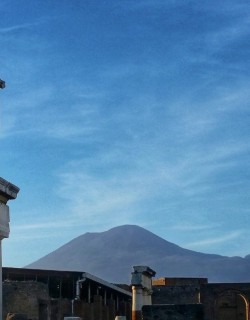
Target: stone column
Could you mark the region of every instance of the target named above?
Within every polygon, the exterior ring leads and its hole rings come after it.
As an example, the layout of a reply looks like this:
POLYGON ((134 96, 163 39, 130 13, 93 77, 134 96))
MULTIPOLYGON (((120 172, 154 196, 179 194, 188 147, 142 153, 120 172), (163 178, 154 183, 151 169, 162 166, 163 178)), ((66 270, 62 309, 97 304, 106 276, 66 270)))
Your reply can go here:
POLYGON ((134 272, 132 272, 131 284, 132 286, 132 320, 141 320, 142 318, 142 306, 145 305, 151 305, 152 303, 151 294, 152 296, 152 277, 155 276, 156 272, 150 268, 146 266, 134 266, 134 272))
POLYGON ((0 320, 2 320, 2 253, 1 248, 2 244, 2 240, 9 237, 9 231, 10 233, 9 224, 10 220, 9 211, 9 207, 7 204, 8 201, 16 198, 18 191, 19 193, 19 188, 7 181, 0 177, 0 320))

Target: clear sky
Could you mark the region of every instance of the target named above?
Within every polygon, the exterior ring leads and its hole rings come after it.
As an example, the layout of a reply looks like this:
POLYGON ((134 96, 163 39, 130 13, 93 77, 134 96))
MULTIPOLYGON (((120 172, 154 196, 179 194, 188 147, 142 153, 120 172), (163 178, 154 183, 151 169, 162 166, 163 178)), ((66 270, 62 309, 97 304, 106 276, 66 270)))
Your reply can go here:
POLYGON ((0 6, 0 77, 6 81, 6 88, 0 91, 0 109, 1 177, 17 185, 21 190, 16 200, 9 202, 11 209, 11 237, 3 242, 3 265, 21 267, 36 260, 83 233, 104 231, 116 226, 126 224, 139 225, 180 246, 202 252, 244 256, 250 253, 250 69, 250 2, 238 0, 195 0, 112 0, 108 1, 92 0, 2 0, 0 6))

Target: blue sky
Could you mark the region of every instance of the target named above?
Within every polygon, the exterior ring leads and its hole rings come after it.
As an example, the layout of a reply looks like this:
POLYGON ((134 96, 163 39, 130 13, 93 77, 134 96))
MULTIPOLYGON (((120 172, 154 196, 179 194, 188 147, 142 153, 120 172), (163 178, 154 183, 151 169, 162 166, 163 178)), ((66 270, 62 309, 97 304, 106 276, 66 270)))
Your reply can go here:
POLYGON ((20 267, 32 262, 83 233, 104 231, 122 224, 137 224, 180 246, 202 252, 244 256, 250 253, 249 243, 250 201, 250 113, 249 109, 250 93, 250 34, 249 1, 198 1, 166 0, 108 1, 2 0, 0 6, 0 54, 1 62, 0 77, 6 81, 6 88, 0 92, 0 137, 2 149, 0 161, 2 177, 19 186, 21 190, 16 200, 11 202, 11 237, 3 242, 3 265, 20 267))

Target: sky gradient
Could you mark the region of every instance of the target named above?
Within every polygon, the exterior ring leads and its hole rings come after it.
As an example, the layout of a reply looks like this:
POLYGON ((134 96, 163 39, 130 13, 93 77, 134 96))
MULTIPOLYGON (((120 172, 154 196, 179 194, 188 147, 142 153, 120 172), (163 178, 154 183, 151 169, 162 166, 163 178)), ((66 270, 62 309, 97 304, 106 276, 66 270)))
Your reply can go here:
POLYGON ((3 265, 21 267, 34 261, 83 233, 104 231, 121 224, 134 224, 139 225, 174 243, 191 250, 233 256, 244 256, 250 253, 250 168, 250 32, 250 1, 205 1, 172 0, 102 1, 2 0, 0 6, 0 54, 1 62, 0 77, 6 81, 6 88, 0 91, 0 105, 1 177, 14 183, 21 189, 17 199, 11 203, 11 237, 3 242, 3 265))

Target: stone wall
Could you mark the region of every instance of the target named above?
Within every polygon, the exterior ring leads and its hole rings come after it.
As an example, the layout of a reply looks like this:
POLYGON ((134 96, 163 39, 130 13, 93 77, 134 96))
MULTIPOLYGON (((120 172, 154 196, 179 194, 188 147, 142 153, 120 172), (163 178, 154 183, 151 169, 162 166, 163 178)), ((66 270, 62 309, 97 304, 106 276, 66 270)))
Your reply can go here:
POLYGON ((184 285, 180 286, 153 286, 152 304, 190 304, 199 303, 200 291, 200 286, 187 285, 184 285))
MULTIPOLYGON (((47 309, 49 298, 47 285, 33 281, 25 281, 27 282, 19 281, 4 281, 3 284, 3 319, 7 318, 6 317, 7 313, 14 313, 27 315, 28 319, 37 320, 43 320, 39 318, 39 312, 41 312, 42 307, 44 304, 47 309)), ((20 315, 19 318, 22 316, 20 315)))
POLYGON ((203 320, 203 306, 200 304, 187 304, 183 305, 153 305, 143 306, 142 311, 142 316, 143 320, 150 320, 154 319, 161 320, 203 320))
POLYGON ((73 301, 69 299, 56 299, 50 298, 48 291, 48 285, 34 281, 4 281, 3 286, 3 310, 4 320, 6 317, 7 313, 14 313, 17 315, 12 320, 61 320, 68 316, 72 316, 72 308, 75 316, 80 317, 85 320, 114 320, 116 315, 125 315, 127 320, 131 320, 131 302, 119 301, 118 308, 118 312, 117 309, 116 301, 111 299, 107 300, 106 305, 100 295, 95 295, 92 303, 88 303, 81 300, 77 301, 78 300, 73 301))
POLYGON ((172 278, 164 277, 160 277, 162 278, 157 278, 152 280, 153 287, 154 286, 174 286, 191 285, 195 285, 195 286, 208 283, 208 279, 206 278, 194 278, 176 277, 170 277, 172 278))
POLYGON ((121 302, 119 303, 118 312, 116 310, 116 304, 114 300, 108 300, 106 306, 101 296, 95 295, 94 297, 94 301, 91 303, 89 303, 81 301, 75 301, 74 304, 74 315, 83 318, 81 319, 94 320, 114 320, 117 315, 126 316, 126 320, 131 320, 131 304, 127 302, 121 302))
MULTIPOLYGON (((158 304, 166 305, 175 304, 177 309, 179 305, 186 304, 188 309, 190 305, 199 303, 203 304, 204 320, 216 320, 220 319, 233 320, 246 320, 250 319, 250 283, 217 283, 215 284, 203 284, 195 286, 191 285, 168 286, 158 285, 153 287, 153 294, 152 299, 153 305, 158 304)), ((168 315, 168 319, 174 319, 174 312, 175 308, 171 306, 172 318, 168 315)), ((157 312, 158 316, 157 320, 160 320, 160 318, 163 314, 161 308, 157 312)), ((176 319, 180 319, 179 314, 176 319)), ((156 314, 151 313, 152 316, 156 314)), ((168 305, 166 308, 170 308, 168 305)))
POLYGON ((17 313, 13 315, 10 316, 14 316, 10 319, 13 320, 28 320, 27 315, 25 314, 17 314, 17 313))
POLYGON ((201 288, 200 298, 202 303, 204 304, 204 319, 207 320, 225 319, 230 320, 244 320, 249 319, 250 315, 249 313, 250 291, 250 283, 240 283, 236 284, 230 283, 220 283, 214 284, 202 285, 201 288))

